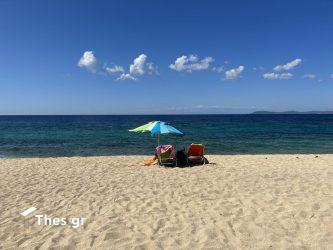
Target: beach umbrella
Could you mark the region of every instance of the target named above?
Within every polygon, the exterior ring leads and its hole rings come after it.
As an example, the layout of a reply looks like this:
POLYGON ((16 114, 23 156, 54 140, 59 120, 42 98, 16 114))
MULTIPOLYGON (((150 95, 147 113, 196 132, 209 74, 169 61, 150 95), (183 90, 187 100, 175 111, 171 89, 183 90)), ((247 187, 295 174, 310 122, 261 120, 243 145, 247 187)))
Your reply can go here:
POLYGON ((156 136, 157 134, 158 146, 160 142, 160 135, 165 134, 172 134, 180 136, 184 135, 183 134, 183 133, 177 129, 165 122, 159 121, 153 121, 148 123, 134 129, 128 130, 131 132, 143 133, 144 132, 150 132, 152 136, 156 136))

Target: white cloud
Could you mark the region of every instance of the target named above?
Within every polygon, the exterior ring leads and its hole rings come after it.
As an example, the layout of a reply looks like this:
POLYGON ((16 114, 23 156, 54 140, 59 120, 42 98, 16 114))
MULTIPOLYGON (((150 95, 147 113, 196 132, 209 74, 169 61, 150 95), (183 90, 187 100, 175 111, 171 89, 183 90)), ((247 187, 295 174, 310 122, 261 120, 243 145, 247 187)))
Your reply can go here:
POLYGON ((314 74, 305 74, 304 73, 303 78, 312 79, 316 78, 316 75, 314 74))
POLYGON ((84 68, 90 72, 95 73, 102 73, 117 74, 118 76, 117 80, 137 80, 137 77, 146 74, 146 73, 151 75, 154 74, 158 74, 157 67, 151 62, 147 62, 147 55, 143 54, 140 55, 134 59, 132 64, 130 64, 128 73, 126 73, 123 67, 116 65, 110 66, 104 65, 103 68, 95 56, 93 51, 85 51, 79 60, 77 66, 84 68))
POLYGON ((237 68, 231 69, 225 72, 225 79, 231 80, 234 79, 238 78, 243 71, 244 70, 244 66, 240 65, 242 66, 240 66, 237 68))
POLYGON ((109 67, 105 67, 105 70, 110 73, 122 73, 124 72, 124 68, 121 66, 120 66, 114 65, 116 66, 109 67))
POLYGON ((94 55, 93 51, 85 51, 79 61, 77 65, 80 67, 82 67, 89 71, 93 73, 96 73, 100 71, 101 69, 100 65, 97 59, 94 55))
POLYGON ((137 75, 143 75, 145 72, 145 64, 147 57, 145 54, 142 54, 133 60, 133 64, 130 65, 130 74, 137 75))
POLYGON ((175 70, 179 72, 185 71, 186 72, 190 72, 194 71, 205 70, 209 68, 211 62, 215 60, 211 57, 206 57, 200 60, 197 55, 190 54, 192 55, 186 56, 184 55, 176 59, 174 64, 170 64, 168 68, 175 70))
POLYGON ((147 70, 148 74, 152 75, 153 74, 158 74, 157 66, 153 65, 155 64, 151 62, 147 62, 147 70))
POLYGON ((266 79, 274 80, 275 79, 289 79, 293 77, 293 74, 289 73, 267 73, 263 74, 263 77, 266 79))
POLYGON ((287 63, 284 65, 276 65, 278 66, 274 67, 274 71, 281 71, 285 70, 286 71, 291 69, 295 67, 301 63, 302 61, 302 59, 296 59, 292 61, 287 63))
POLYGON ((147 55, 143 54, 141 54, 133 60, 133 62, 129 67, 129 73, 124 73, 120 75, 121 76, 116 79, 119 80, 137 80, 137 76, 141 76, 147 73, 151 75, 152 74, 158 74, 157 69, 157 67, 151 62, 147 62, 147 55))
POLYGON ((137 80, 137 78, 136 78, 130 74, 128 73, 123 73, 115 80, 137 80))

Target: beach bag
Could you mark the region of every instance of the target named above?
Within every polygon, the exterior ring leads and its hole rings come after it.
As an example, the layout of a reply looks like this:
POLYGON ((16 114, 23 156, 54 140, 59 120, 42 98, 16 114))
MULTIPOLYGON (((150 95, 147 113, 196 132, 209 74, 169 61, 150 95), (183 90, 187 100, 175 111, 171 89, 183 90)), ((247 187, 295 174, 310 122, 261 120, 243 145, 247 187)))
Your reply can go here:
POLYGON ((181 167, 183 167, 188 165, 188 159, 185 149, 181 149, 183 150, 178 150, 176 153, 176 166, 181 167))

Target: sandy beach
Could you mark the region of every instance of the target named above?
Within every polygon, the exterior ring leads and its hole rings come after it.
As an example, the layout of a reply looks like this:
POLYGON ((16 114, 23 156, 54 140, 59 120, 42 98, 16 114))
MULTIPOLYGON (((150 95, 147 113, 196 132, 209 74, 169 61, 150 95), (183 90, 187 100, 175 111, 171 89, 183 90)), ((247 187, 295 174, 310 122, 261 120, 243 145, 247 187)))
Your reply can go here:
POLYGON ((187 168, 176 168, 142 167, 145 156, 83 157, 0 159, 0 249, 207 249, 268 249, 304 248, 309 249, 333 249, 333 155, 247 155, 241 156, 207 156, 212 164, 187 168), (84 218, 84 223, 75 229, 70 223, 63 225, 38 225, 37 214, 51 217, 66 218, 67 222, 74 218, 84 218), (20 216, 21 212, 33 206, 38 210, 26 217, 20 216))

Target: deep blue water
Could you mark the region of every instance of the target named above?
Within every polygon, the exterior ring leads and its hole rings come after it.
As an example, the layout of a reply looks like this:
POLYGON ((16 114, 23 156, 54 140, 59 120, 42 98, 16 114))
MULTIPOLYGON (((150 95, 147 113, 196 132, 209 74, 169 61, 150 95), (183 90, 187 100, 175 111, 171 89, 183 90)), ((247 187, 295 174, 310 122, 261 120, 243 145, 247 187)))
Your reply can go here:
POLYGON ((186 146, 193 142, 205 144, 207 154, 253 154, 272 153, 276 154, 285 153, 333 153, 333 115, 167 115, 159 116, 145 115, 143 116, 0 116, 0 157, 27 157, 36 156, 40 157, 59 156, 86 156, 132 154, 152 154, 156 143, 156 138, 146 134, 137 134, 129 133, 128 130, 153 120, 160 120, 168 122, 185 133, 185 137, 162 136, 161 143, 172 143, 179 147, 186 146))

